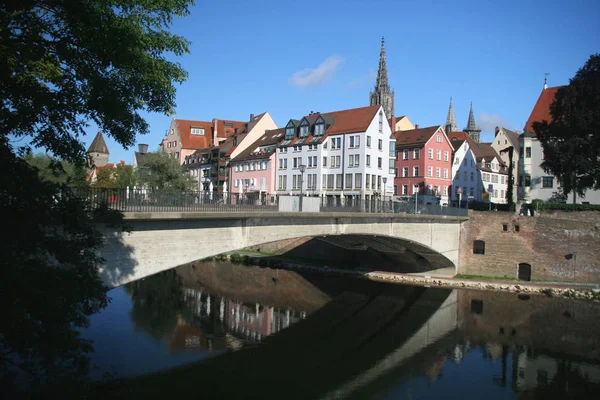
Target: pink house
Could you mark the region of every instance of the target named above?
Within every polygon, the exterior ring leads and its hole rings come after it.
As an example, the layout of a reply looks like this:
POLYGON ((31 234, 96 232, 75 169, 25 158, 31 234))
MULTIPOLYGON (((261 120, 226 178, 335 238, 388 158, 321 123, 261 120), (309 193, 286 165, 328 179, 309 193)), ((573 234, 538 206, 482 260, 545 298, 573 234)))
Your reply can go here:
POLYGON ((395 132, 397 157, 396 162, 396 175, 394 181, 395 194, 401 196, 408 196, 418 194, 424 203, 428 202, 434 204, 449 204, 449 191, 452 184, 452 147, 441 125, 395 132))
POLYGON ((229 166, 231 173, 231 186, 228 190, 235 195, 235 193, 246 194, 255 193, 261 196, 275 194, 276 168, 276 146, 283 138, 285 132, 284 128, 267 131, 243 151, 230 160, 229 166))

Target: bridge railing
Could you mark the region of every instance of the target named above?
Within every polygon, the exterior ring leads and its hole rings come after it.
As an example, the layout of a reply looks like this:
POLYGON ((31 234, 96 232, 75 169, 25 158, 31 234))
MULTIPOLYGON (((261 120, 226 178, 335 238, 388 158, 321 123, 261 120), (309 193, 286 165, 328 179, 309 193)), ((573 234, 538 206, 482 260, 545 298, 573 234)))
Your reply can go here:
POLYGON ((278 210, 276 196, 258 193, 212 193, 200 191, 155 190, 135 188, 115 189, 95 188, 72 189, 76 195, 84 199, 92 209, 104 206, 124 212, 242 212, 255 211, 259 212, 270 211, 274 212, 278 210))
MULTIPOLYGON (((255 192, 247 193, 213 193, 202 191, 155 190, 140 188, 110 189, 103 188, 73 188, 72 192, 86 201, 91 209, 96 209, 104 206, 124 212, 253 212, 279 212, 278 196, 255 192)), ((337 197, 325 197, 320 200, 319 211, 324 212, 341 212, 407 214, 442 215, 451 216, 467 216, 468 210, 464 208, 444 207, 437 205, 428 205, 394 201, 380 198, 371 200, 357 199, 341 199, 337 197)))

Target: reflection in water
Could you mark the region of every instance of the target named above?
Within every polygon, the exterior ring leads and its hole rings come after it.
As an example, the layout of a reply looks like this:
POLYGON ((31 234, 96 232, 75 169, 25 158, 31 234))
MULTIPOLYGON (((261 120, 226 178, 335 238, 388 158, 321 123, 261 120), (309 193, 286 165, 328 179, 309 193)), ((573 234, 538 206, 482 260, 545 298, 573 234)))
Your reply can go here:
MULTIPOLYGON (((145 280, 128 287, 132 302, 130 315, 136 329, 177 363, 169 363, 157 357, 154 370, 163 369, 161 373, 143 376, 127 382, 126 394, 146 398, 199 394, 211 398, 310 399, 481 398, 600 398, 600 303, 500 293, 435 289, 387 284, 314 274, 304 274, 253 267, 236 267, 226 263, 197 263, 145 280), (176 364, 188 364, 182 368, 168 369, 176 364), (187 359, 177 357, 190 354, 195 356, 187 359)), ((110 395, 118 396, 123 387, 111 388, 110 395)), ((141 368, 137 374, 150 372, 141 368)), ((124 344, 118 351, 127 351, 124 344)))

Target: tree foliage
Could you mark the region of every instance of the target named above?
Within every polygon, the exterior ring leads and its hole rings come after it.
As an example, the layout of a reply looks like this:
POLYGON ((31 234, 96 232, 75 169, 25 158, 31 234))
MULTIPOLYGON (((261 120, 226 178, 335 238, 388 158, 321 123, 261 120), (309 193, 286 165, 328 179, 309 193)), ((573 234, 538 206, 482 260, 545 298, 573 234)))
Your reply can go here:
POLYGON ((552 121, 535 122, 533 127, 544 151, 544 159, 541 166, 545 171, 558 177, 561 183, 564 194, 575 193, 583 197, 588 189, 600 189, 600 53, 592 56, 570 81, 569 85, 559 89, 551 106, 552 121))
POLYGON ((153 189, 170 190, 188 190, 194 187, 195 182, 189 174, 185 172, 183 168, 176 159, 171 157, 166 153, 162 151, 145 154, 137 170, 135 179, 138 185, 153 189))
POLYGON ((135 135, 148 133, 148 124, 140 114, 141 110, 166 114, 172 112, 175 106, 175 82, 181 83, 187 76, 179 64, 167 60, 164 54, 169 53, 179 56, 188 52, 188 41, 166 30, 175 16, 186 15, 193 0, 1 0, 0 5, 0 73, 2 79, 0 86, 0 135, 29 136, 35 146, 41 146, 60 158, 77 163, 83 163, 85 150, 78 136, 84 135, 89 120, 124 146, 134 145, 135 135))
POLYGON ((36 154, 28 153, 22 158, 30 165, 38 170, 38 173, 41 179, 49 182, 76 187, 84 187, 88 186, 87 181, 87 177, 88 173, 84 167, 80 165, 75 165, 65 161, 61 161, 44 154, 36 154))
POLYGON ((45 397, 50 397, 52 386, 65 398, 67 388, 59 382, 79 380, 85 376, 90 363, 85 353, 92 350, 92 344, 79 336, 78 329, 87 325, 88 316, 107 305, 106 288, 99 278, 98 267, 101 261, 97 253, 103 241, 93 222, 94 213, 68 189, 69 179, 80 181, 67 172, 65 177, 50 170, 59 166, 66 171, 69 165, 84 166, 86 149, 80 139, 91 121, 123 146, 133 145, 136 135, 148 133, 148 125, 140 112, 171 113, 175 106, 175 84, 183 81, 187 75, 180 65, 167 59, 167 54, 178 56, 188 52, 188 41, 167 31, 174 17, 187 14, 192 0, 0 0, 0 182, 0 216, 2 220, 0 252, 0 378, 5 398, 15 397, 6 385, 25 376, 25 382, 42 384, 45 397), (62 161, 46 161, 26 154, 35 146, 62 161), (15 150, 8 139, 28 143, 15 150))
POLYGON ((135 183, 132 165, 128 165, 119 163, 113 167, 109 167, 99 168, 97 171, 96 179, 93 185, 94 187, 103 188, 120 188, 120 189, 132 187, 135 183))

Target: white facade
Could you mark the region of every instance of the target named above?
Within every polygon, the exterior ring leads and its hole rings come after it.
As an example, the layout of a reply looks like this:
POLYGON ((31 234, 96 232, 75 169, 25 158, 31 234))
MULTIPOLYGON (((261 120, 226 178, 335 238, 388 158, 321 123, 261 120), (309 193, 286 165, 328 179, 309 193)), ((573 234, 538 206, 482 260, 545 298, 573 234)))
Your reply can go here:
POLYGON ((468 141, 464 141, 460 147, 454 153, 454 158, 452 168, 453 183, 452 198, 453 201, 458 201, 459 197, 458 190, 462 188, 462 195, 460 196, 462 201, 481 201, 486 202, 490 201, 499 204, 507 204, 506 195, 508 187, 508 172, 503 166, 503 162, 499 157, 483 158, 477 161, 469 145, 468 141))
POLYGON ((277 170, 276 189, 277 194, 299 194, 301 177, 299 165, 306 165, 302 188, 303 194, 309 196, 329 196, 364 199, 383 195, 384 187, 386 196, 392 196, 394 181, 395 141, 383 110, 380 106, 365 131, 361 132, 329 134, 321 143, 303 144, 299 146, 279 146, 276 157, 277 170), (383 185, 384 177, 387 183, 383 185))

